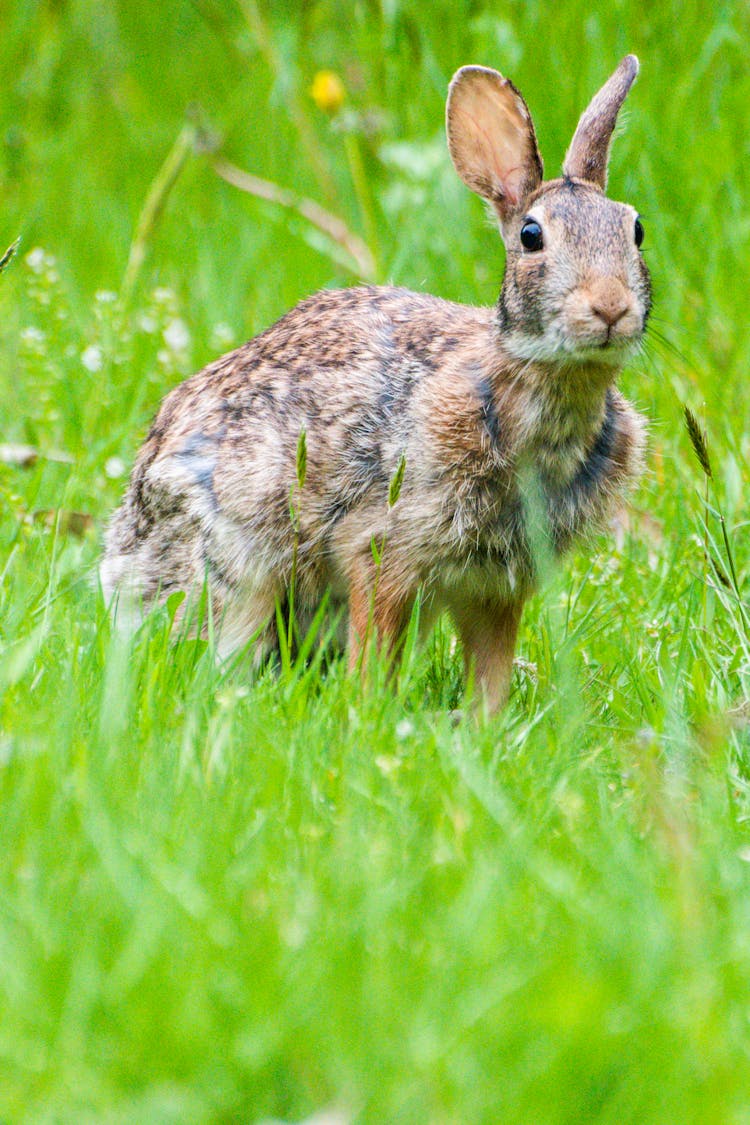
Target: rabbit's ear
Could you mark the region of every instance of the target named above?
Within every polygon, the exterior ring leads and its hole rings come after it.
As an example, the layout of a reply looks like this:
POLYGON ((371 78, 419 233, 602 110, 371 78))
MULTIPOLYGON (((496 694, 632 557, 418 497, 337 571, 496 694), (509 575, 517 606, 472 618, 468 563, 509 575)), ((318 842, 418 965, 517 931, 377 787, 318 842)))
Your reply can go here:
POLYGON ((564 175, 571 178, 579 178, 595 184, 605 190, 610 146, 618 112, 639 71, 639 63, 636 55, 628 55, 621 62, 613 74, 595 96, 581 117, 563 164, 564 175))
POLYGON ((449 88, 446 113, 446 123, 449 151, 458 174, 469 188, 492 203, 502 222, 510 217, 542 181, 543 167, 530 114, 523 98, 511 83, 494 70, 478 66, 465 66, 454 75, 449 88))

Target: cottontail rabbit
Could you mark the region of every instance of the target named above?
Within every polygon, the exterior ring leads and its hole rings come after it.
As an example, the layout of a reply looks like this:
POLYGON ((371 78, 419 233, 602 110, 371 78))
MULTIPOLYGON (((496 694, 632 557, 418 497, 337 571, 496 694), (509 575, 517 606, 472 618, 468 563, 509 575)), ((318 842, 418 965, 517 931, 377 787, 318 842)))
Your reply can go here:
POLYGON ((540 543, 561 554, 582 533, 601 527, 640 468, 644 422, 613 386, 620 368, 639 346, 650 307, 649 275, 639 250, 644 231, 634 208, 605 198, 608 151, 619 108, 638 72, 637 58, 626 56, 583 114, 565 159, 562 178, 545 182, 532 120, 521 94, 496 71, 478 66, 462 67, 450 82, 446 129, 453 164, 466 185, 490 203, 499 218, 507 259, 501 294, 495 308, 474 308, 388 286, 318 292, 257 337, 169 392, 140 452, 122 505, 110 522, 101 572, 102 589, 124 621, 176 590, 209 590, 221 653, 230 653, 254 637, 260 652, 274 644, 277 602, 284 603, 296 557, 295 605, 309 614, 328 589, 334 606, 348 606, 349 657, 353 667, 371 634, 394 651, 420 588, 424 626, 445 608, 452 614, 485 706, 494 710, 507 698, 520 611, 534 584, 540 543), (306 432, 307 474, 289 515, 301 431, 306 432), (389 484, 404 454, 406 461, 400 497, 389 507, 389 484), (385 541, 379 567, 371 546, 385 541))

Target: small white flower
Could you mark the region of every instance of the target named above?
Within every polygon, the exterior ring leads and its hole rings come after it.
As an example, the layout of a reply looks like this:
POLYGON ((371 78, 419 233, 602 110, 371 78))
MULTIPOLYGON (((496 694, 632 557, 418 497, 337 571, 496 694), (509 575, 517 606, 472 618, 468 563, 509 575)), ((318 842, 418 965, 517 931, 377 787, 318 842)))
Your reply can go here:
POLYGON ((151 335, 155 333, 157 329, 157 323, 155 318, 151 315, 147 313, 141 313, 138 318, 137 322, 139 330, 146 334, 151 335))
POLYGON ((43 273, 45 269, 54 264, 54 260, 48 256, 42 247, 33 247, 24 258, 27 265, 34 273, 39 274, 43 273))
POLYGON ((100 304, 114 304, 117 300, 117 295, 115 292, 108 290, 98 290, 95 294, 95 301, 100 304))
POLYGON ((93 373, 101 370, 103 362, 103 358, 101 348, 96 345, 90 345, 84 349, 81 355, 81 360, 82 364, 88 371, 93 373))
POLYGON ((45 338, 44 332, 36 326, 28 326, 20 331, 20 338, 23 343, 30 346, 34 346, 42 343, 45 338))
POLYGON ((126 466, 124 460, 118 456, 112 456, 107 461, 104 468, 105 474, 109 479, 117 479, 122 477, 126 471, 126 466))
POLYGON ((173 318, 163 331, 163 336, 165 343, 175 352, 185 351, 189 347, 190 341, 190 334, 184 322, 179 318, 173 318))
POLYGON ((398 722, 395 731, 396 737, 399 741, 403 741, 413 735, 415 730, 414 724, 410 719, 404 718, 398 722))

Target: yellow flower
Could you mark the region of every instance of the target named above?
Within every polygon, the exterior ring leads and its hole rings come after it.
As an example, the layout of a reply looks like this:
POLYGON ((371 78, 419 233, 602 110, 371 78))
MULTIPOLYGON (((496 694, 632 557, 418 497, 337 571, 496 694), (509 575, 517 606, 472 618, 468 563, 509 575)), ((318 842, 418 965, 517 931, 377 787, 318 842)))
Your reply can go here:
POLYGON ((316 73, 310 91, 311 96, 318 107, 325 112, 332 115, 336 114, 341 109, 346 96, 346 90, 340 77, 333 71, 324 70, 316 73))

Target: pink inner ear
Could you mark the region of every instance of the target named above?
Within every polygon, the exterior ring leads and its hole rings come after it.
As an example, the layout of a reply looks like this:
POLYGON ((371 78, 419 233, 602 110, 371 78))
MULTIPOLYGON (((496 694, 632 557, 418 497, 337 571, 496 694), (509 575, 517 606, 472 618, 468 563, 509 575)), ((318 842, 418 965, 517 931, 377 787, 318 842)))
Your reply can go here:
POLYGON ((473 135, 476 154, 479 159, 493 175, 490 187, 494 196, 502 198, 514 206, 518 204, 520 197, 519 187, 523 174, 523 164, 510 162, 517 156, 517 146, 523 144, 523 135, 513 123, 505 120, 506 115, 505 110, 500 118, 496 118, 488 124, 483 121, 482 117, 467 110, 461 110, 460 115, 466 123, 467 134, 473 135))
POLYGON ((508 198, 507 171, 501 165, 496 145, 493 141, 491 130, 478 117, 466 111, 463 116, 475 139, 475 148, 480 161, 486 164, 491 174, 489 186, 493 196, 498 195, 508 198))

